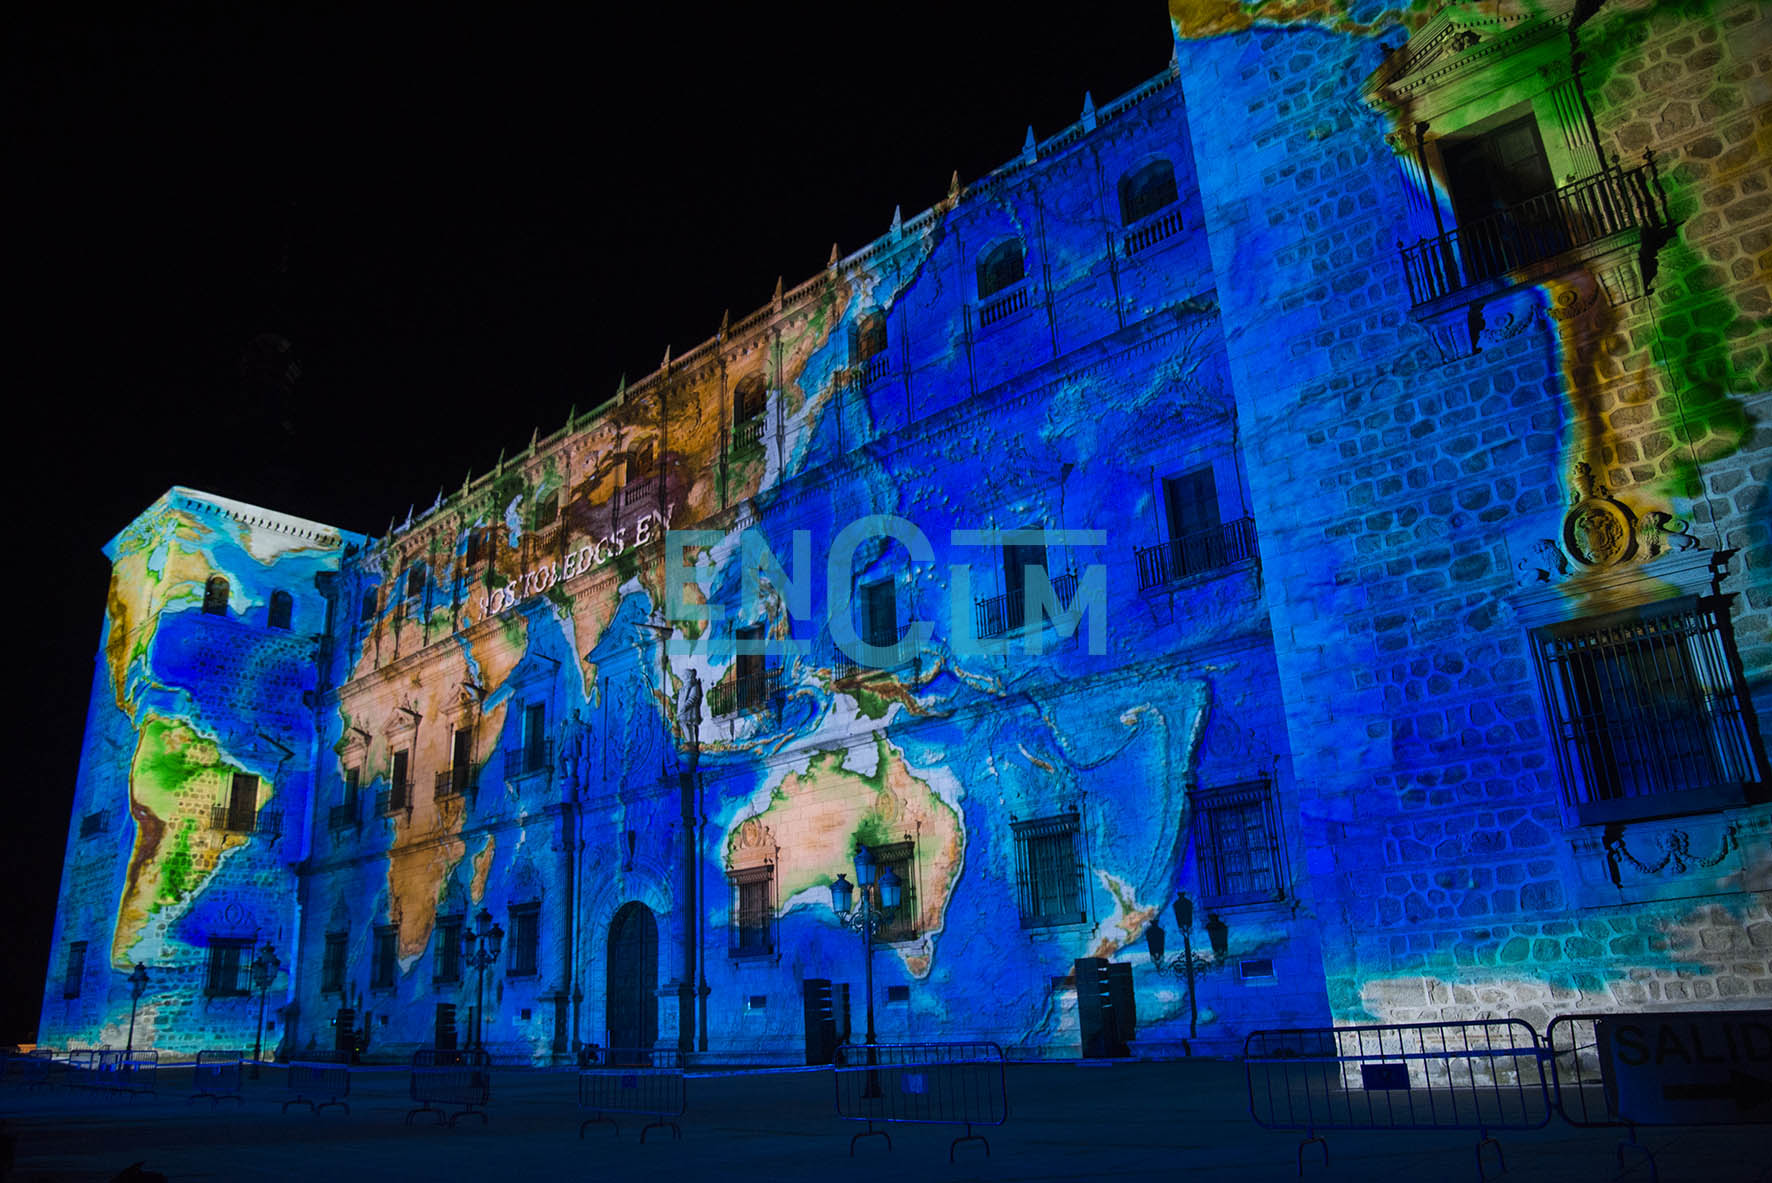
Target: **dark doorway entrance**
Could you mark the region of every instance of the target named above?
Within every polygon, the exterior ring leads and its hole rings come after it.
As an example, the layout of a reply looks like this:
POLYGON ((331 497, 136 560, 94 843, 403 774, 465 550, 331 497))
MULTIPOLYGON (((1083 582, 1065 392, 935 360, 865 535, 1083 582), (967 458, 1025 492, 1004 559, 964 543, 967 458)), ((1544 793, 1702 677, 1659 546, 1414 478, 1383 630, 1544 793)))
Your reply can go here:
POLYGON ((606 993, 609 1048, 651 1050, 658 1036, 657 991, 658 944, 657 927, 653 912, 643 903, 634 900, 622 906, 613 917, 609 930, 606 993))

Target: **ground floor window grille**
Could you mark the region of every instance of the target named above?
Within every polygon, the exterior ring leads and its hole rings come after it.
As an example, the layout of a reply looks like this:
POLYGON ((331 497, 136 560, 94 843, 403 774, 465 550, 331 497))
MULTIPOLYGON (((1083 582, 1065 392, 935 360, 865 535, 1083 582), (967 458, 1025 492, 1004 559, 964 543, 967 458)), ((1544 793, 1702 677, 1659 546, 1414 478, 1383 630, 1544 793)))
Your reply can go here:
POLYGON ((211 997, 232 997, 249 995, 250 991, 248 974, 254 942, 251 938, 213 938, 209 941, 206 986, 205 993, 211 997))
POLYGON ((1264 779, 1190 793, 1192 812, 1191 824, 1199 876, 1201 903, 1215 907, 1272 900, 1281 897, 1284 884, 1281 872, 1279 832, 1270 781, 1264 779))
POLYGON ((397 958, 398 927, 394 925, 382 925, 375 928, 372 964, 371 988, 381 990, 394 989, 397 958))
POLYGON ((325 934, 321 989, 323 993, 343 995, 344 990, 348 934, 339 932, 325 934))
POLYGON ((1689 598, 1656 608, 1543 627, 1532 634, 1541 687, 1553 732, 1566 801, 1582 822, 1592 824, 1722 807, 1744 801, 1744 788, 1761 776, 1747 722, 1732 640, 1715 610, 1689 598))
POLYGON ((768 956, 775 951, 774 926, 774 869, 772 864, 728 872, 732 893, 731 956, 768 956))
POLYGON ((511 931, 508 949, 508 976, 534 976, 538 971, 539 933, 540 908, 538 902, 512 906, 510 910, 511 931))
POLYGON ((1078 854, 1079 816, 1075 811, 1053 817, 1012 823, 1016 846, 1017 893, 1023 928, 1084 923, 1081 864, 1078 854))
POLYGON ((880 875, 890 868, 901 882, 901 903, 891 913, 882 913, 876 928, 876 940, 887 943, 915 940, 917 936, 918 905, 914 842, 909 840, 872 847, 876 863, 876 891, 880 875))

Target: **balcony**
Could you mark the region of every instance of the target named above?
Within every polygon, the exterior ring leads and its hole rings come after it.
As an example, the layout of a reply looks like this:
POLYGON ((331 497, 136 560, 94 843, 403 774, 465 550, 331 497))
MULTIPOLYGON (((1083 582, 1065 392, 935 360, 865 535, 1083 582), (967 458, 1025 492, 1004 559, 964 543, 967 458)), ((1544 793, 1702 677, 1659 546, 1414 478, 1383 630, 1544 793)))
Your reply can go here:
POLYGON ((474 789, 471 779, 471 768, 465 767, 458 769, 452 767, 438 771, 435 775, 434 786, 434 799, 438 802, 460 800, 466 797, 472 797, 474 789))
POLYGON ((1662 231, 1667 222, 1658 196, 1653 160, 1649 157, 1642 166, 1626 169, 1615 163, 1596 174, 1410 246, 1398 244, 1413 301, 1418 307, 1564 254, 1628 232, 1662 231))
POLYGON ((502 754, 504 778, 507 782, 524 777, 545 773, 550 768, 552 757, 552 741, 548 739, 539 739, 521 746, 506 749, 502 754))
POLYGON ((761 711, 780 690, 780 667, 767 667, 751 675, 724 680, 714 685, 709 696, 710 709, 714 718, 761 711))
POLYGON ((762 412, 758 411, 738 421, 733 427, 734 452, 745 452, 761 450, 763 446, 766 420, 762 412))
POLYGON ((1024 279, 980 304, 978 314, 980 329, 987 328, 1027 308, 1030 302, 1031 285, 1024 279))
POLYGON ((281 836, 282 826, 282 810, 236 808, 225 805, 215 805, 211 807, 210 826, 211 830, 224 833, 251 834, 273 838, 281 836))
POLYGON ((1180 233, 1184 227, 1181 210, 1178 205, 1172 205, 1127 227, 1123 237, 1123 250, 1126 257, 1130 258, 1156 244, 1180 233))
POLYGON ((378 816, 388 817, 400 812, 409 812, 412 807, 412 782, 408 780, 403 782, 398 782, 388 788, 378 789, 376 796, 376 809, 378 816))
POLYGON ((330 806, 328 813, 328 828, 335 835, 349 829, 361 828, 361 817, 359 803, 353 798, 343 803, 330 806))
POLYGON ((1134 549, 1140 591, 1146 591, 1256 557, 1256 536, 1252 517, 1245 517, 1193 532, 1154 546, 1134 549))
POLYGON ((620 494, 622 508, 630 508, 653 498, 657 492, 653 477, 636 477, 623 487, 620 494))
POLYGON ((839 651, 832 669, 833 681, 837 683, 852 682, 871 676, 881 674, 908 664, 918 656, 918 647, 914 639, 908 635, 902 638, 888 639, 880 643, 882 647, 891 648, 892 654, 884 666, 863 665, 850 660, 839 651))
POLYGON ((861 381, 864 386, 870 385, 886 377, 890 370, 890 357, 886 352, 882 351, 873 354, 864 360, 861 367, 861 381))
MULTIPOLYGON (((976 636, 981 639, 997 636, 1022 628, 1025 624, 1026 598, 1025 588, 1017 588, 997 596, 979 600, 975 604, 975 618, 976 636)), ((1078 575, 1073 571, 1068 571, 1051 578, 1051 585, 1061 609, 1069 609, 1078 587, 1078 575)))

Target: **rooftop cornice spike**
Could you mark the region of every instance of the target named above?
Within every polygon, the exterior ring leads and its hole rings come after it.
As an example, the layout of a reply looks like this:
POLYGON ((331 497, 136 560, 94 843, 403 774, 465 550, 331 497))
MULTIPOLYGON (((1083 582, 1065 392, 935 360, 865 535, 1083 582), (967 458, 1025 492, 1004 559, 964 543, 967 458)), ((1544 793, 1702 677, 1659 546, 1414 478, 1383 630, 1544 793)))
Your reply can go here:
POLYGON ((671 345, 667 342, 660 368, 664 370, 668 370, 671 363, 671 345))
POLYGON ((840 259, 839 243, 833 242, 829 258, 827 263, 827 267, 834 270, 840 259))
POLYGON ((616 394, 618 400, 625 396, 626 380, 625 371, 621 373, 616 394))
POLYGON ((901 205, 895 205, 890 227, 890 231, 895 238, 902 234, 902 216, 901 205))
POLYGON ((729 332, 730 316, 730 310, 726 308, 723 312, 717 336, 717 339, 723 342, 729 332))
POLYGON ((502 446, 495 466, 495 471, 501 475, 504 465, 505 453, 502 446))
POLYGON ((775 311, 779 313, 782 307, 783 301, 783 277, 778 275, 778 279, 774 291, 772 298, 772 303, 775 311))
POLYGON ((532 435, 531 440, 528 446, 528 451, 533 453, 537 447, 539 436, 539 426, 532 428, 532 435))
POLYGON ((948 197, 951 200, 956 200, 959 196, 961 187, 959 175, 956 168, 951 175, 948 197))
POLYGON ((576 402, 570 408, 566 423, 567 431, 572 430, 576 417, 576 402))
POLYGON ((1022 157, 1025 162, 1032 163, 1037 157, 1037 143, 1034 131, 1030 123, 1027 128, 1022 151, 1022 157))

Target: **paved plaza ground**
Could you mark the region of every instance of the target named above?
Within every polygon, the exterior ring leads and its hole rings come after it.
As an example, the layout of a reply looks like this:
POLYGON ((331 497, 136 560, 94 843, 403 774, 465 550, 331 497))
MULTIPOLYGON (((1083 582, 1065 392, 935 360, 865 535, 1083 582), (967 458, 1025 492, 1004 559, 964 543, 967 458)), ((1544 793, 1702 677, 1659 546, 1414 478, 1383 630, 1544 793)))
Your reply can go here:
MULTIPOLYGON (((864 1140, 850 1158, 850 1135, 862 1127, 836 1119, 833 1079, 829 1069, 690 1075, 680 1142, 656 1130, 642 1146, 638 1119, 626 1119, 618 1132, 594 1125, 581 1140, 571 1072, 507 1069, 494 1071, 488 1124, 406 1125, 408 1077, 396 1069, 358 1069, 351 1080, 351 1113, 280 1112, 286 1070, 267 1066, 260 1080, 245 1082, 243 1104, 190 1102, 189 1069, 167 1068, 154 1097, 132 1097, 9 1084, 0 1093, 0 1111, 16 1143, 13 1179, 35 1183, 103 1183, 138 1159, 173 1182, 270 1180, 467 1180, 520 1183, 549 1179, 688 1180, 981 1180, 1295 1180, 1298 1133, 1260 1129, 1250 1120, 1243 1066, 1215 1061, 1013 1064, 1007 1068, 1008 1121, 988 1134, 991 1154, 970 1143, 948 1162, 951 1128, 894 1126, 890 1151, 879 1138, 864 1140)), ((1330 1167, 1307 1150, 1304 1178, 1385 1181, 1477 1179, 1473 1134, 1466 1132, 1328 1132, 1330 1167)), ((1662 1180, 1742 1183, 1772 1181, 1772 1136, 1761 1126, 1647 1129, 1642 1140, 1656 1152, 1662 1180)), ((1651 1178, 1639 1155, 1621 1177, 1612 1154, 1618 1131, 1574 1129, 1555 1117, 1544 1130, 1501 1133, 1508 1171, 1488 1159, 1490 1179, 1555 1181, 1651 1178)))

